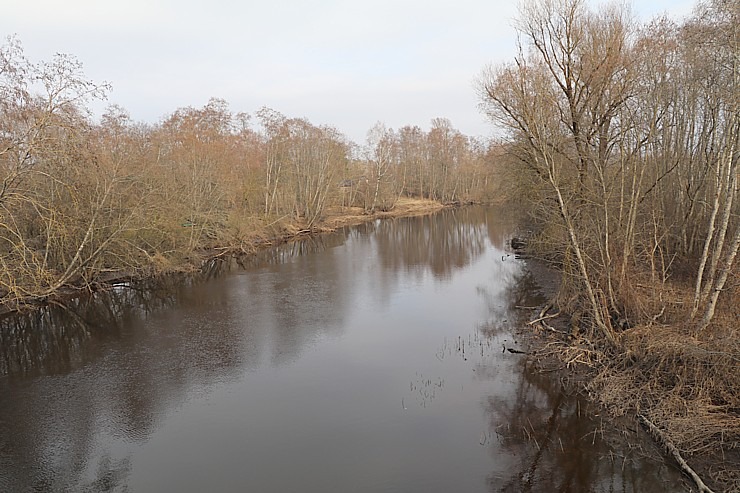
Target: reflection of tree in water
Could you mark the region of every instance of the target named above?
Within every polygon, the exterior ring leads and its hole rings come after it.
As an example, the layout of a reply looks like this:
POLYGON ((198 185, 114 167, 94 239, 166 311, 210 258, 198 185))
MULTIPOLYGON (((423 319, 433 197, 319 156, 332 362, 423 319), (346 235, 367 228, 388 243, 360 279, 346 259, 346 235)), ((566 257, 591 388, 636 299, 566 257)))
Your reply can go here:
POLYGON ((479 330, 485 337, 493 337, 505 331, 521 325, 529 312, 525 308, 536 306, 545 302, 545 298, 539 289, 535 278, 522 262, 511 257, 507 257, 503 259, 494 261, 492 274, 496 282, 476 287, 477 293, 485 304, 488 317, 486 321, 480 325, 479 330))
POLYGON ((291 241, 262 250, 252 254, 239 257, 235 261, 239 266, 245 269, 250 269, 267 265, 280 265, 300 257, 312 254, 319 253, 344 244, 347 238, 351 236, 354 228, 341 228, 330 234, 315 236, 310 236, 302 239, 291 241))
MULTIPOLYGON (((518 359, 514 367, 516 388, 509 398, 490 396, 485 406, 489 419, 489 436, 493 454, 510 458, 515 463, 506 468, 506 473, 492 474, 489 478, 489 490, 499 492, 562 492, 663 491, 667 485, 661 483, 661 466, 642 457, 620 456, 613 453, 601 423, 588 418, 590 414, 576 397, 567 395, 560 382, 547 373, 539 373, 528 364, 525 356, 518 359)), ((487 373, 479 369, 479 376, 487 373)))
POLYGON ((393 271, 402 270, 415 271, 420 273, 427 269, 437 278, 447 278, 453 270, 467 266, 484 252, 486 232, 471 208, 460 210, 444 210, 434 215, 385 221, 378 223, 375 233, 375 239, 380 260, 385 268, 393 271))
POLYGON ((536 307, 542 305, 547 302, 546 296, 540 288, 536 278, 530 270, 525 267, 522 270, 516 281, 507 292, 507 304, 513 309, 522 310, 522 307, 536 307))
POLYGON ((489 240, 497 249, 504 251, 508 249, 508 245, 513 231, 517 230, 519 218, 521 215, 521 211, 513 210, 509 207, 504 208, 486 207, 474 208, 475 214, 481 217, 481 221, 485 226, 489 240))
POLYGON ((145 285, 141 283, 66 302, 68 306, 48 308, 37 312, 5 318, 0 325, 0 364, 5 376, 0 376, 0 476, 13 487, 5 490, 74 491, 115 489, 123 481, 129 469, 125 459, 102 460, 93 472, 95 479, 85 489, 79 482, 95 453, 96 441, 101 432, 131 443, 147 439, 167 409, 181 401, 193 386, 208 384, 236 371, 243 356, 239 343, 240 327, 208 322, 220 295, 215 283, 206 286, 199 280, 180 278, 145 285), (172 314, 160 308, 176 305, 188 307, 172 314))
POLYGON ((586 418, 578 400, 564 393, 559 383, 547 375, 539 374, 529 369, 523 358, 518 369, 522 376, 512 399, 504 400, 489 398, 486 409, 490 417, 490 435, 507 454, 518 462, 510 470, 515 472, 506 477, 489 476, 490 491, 511 492, 544 491, 561 492, 653 491, 666 487, 658 482, 659 474, 658 465, 648 461, 614 456, 605 442, 599 424, 586 418))
POLYGON ((520 492, 525 491, 588 491, 591 484, 590 471, 592 460, 578 460, 584 448, 572 443, 572 439, 580 440, 585 435, 581 417, 567 419, 575 415, 571 405, 565 405, 563 391, 555 386, 540 384, 525 375, 531 375, 525 372, 512 399, 500 400, 490 397, 487 404, 487 411, 491 417, 491 432, 495 434, 499 444, 509 456, 517 459, 516 473, 507 479, 493 477, 489 479, 492 491, 520 492))
POLYGON ((120 486, 124 485, 131 468, 130 460, 124 459, 117 461, 112 460, 109 455, 104 455, 100 460, 96 472, 96 479, 81 487, 79 491, 93 493, 118 491, 120 486))
POLYGON ((45 308, 33 313, 6 317, 0 323, 0 375, 26 373, 42 368, 51 373, 68 371, 73 362, 82 359, 81 353, 86 346, 86 342, 91 336, 89 328, 84 324, 79 323, 74 317, 68 317, 59 309, 45 308), (65 328, 55 330, 56 326, 65 328))
POLYGON ((68 372, 93 357, 97 344, 110 339, 120 338, 122 326, 129 318, 143 316, 175 303, 176 293, 193 281, 179 276, 153 281, 122 285, 86 296, 67 300, 63 304, 45 307, 31 312, 7 315, 0 320, 0 375, 13 375, 33 373, 52 374, 68 372))
POLYGON ((270 340, 272 364, 280 365, 295 360, 304 348, 322 334, 331 334, 341 328, 348 305, 350 290, 349 284, 354 280, 343 273, 342 267, 330 248, 335 242, 328 243, 318 239, 291 246, 290 255, 284 258, 282 253, 274 263, 268 262, 265 267, 244 278, 251 300, 252 316, 259 319, 262 332, 267 334, 270 340), (317 254, 306 257, 305 252, 317 254))
MULTIPOLYGON (((661 471, 660 466, 641 457, 615 457, 600 424, 589 419, 576 398, 566 394, 560 382, 548 373, 539 373, 529 365, 525 355, 506 355, 516 361, 510 369, 502 365, 501 359, 490 353, 481 351, 482 362, 475 369, 478 378, 501 379, 501 372, 512 371, 514 376, 506 380, 516 383, 514 389, 504 397, 498 394, 490 396, 485 405, 490 429, 480 444, 489 444, 492 454, 506 461, 506 466, 489 476, 489 489, 498 492, 564 492, 663 491, 666 485, 660 483, 661 471)), ((488 342, 499 336, 508 337, 514 327, 521 327, 531 312, 520 308, 541 306, 547 301, 537 279, 525 264, 510 257, 494 263, 496 283, 476 289, 487 307, 488 317, 478 328, 478 333, 488 342)), ((497 352, 494 344, 491 351, 497 352)))

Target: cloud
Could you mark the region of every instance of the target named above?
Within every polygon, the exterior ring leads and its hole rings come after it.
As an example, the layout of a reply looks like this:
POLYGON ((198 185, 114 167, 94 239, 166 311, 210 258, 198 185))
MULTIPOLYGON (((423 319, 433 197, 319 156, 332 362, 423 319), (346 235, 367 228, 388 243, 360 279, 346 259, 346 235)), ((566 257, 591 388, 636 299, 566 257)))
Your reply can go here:
MULTIPOLYGON (((516 48, 512 20, 516 13, 516 1, 380 0, 369 2, 338 0, 224 1, 128 0, 122 3, 94 0, 27 0, 6 5, 0 18, 0 32, 17 33, 33 60, 49 59, 56 52, 74 53, 83 63, 88 77, 113 83, 112 101, 130 110, 133 118, 153 122, 182 106, 205 104, 212 95, 228 100, 235 111, 253 111, 266 104, 290 116, 301 116, 338 127, 354 139, 364 139, 366 129, 379 119, 394 127, 404 123, 424 125, 431 117, 448 116, 464 133, 487 134, 490 128, 478 112, 471 82, 486 64, 512 59, 516 48)), ((650 3, 652 9, 689 5, 682 1, 650 3)))

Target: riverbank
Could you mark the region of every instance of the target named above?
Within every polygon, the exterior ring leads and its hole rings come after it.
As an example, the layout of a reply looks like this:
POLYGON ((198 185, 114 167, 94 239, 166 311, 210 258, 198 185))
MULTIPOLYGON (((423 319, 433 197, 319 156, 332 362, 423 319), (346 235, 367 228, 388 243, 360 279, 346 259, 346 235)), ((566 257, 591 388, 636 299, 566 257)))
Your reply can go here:
POLYGON ((327 233, 342 227, 356 225, 378 219, 407 217, 431 214, 450 206, 428 199, 400 197, 391 210, 368 213, 361 207, 328 207, 319 221, 309 227, 292 217, 284 217, 268 222, 256 221, 250 217, 248 224, 241 224, 205 245, 183 254, 147 254, 143 266, 134 270, 108 270, 99 273, 93 278, 77 278, 42 297, 8 298, 0 301, 0 316, 22 311, 32 310, 49 304, 59 303, 82 294, 107 289, 117 283, 148 279, 180 273, 195 273, 214 259, 232 255, 250 255, 258 251, 312 235, 327 233))
POLYGON ((371 214, 365 213, 361 207, 337 207, 329 209, 325 218, 319 226, 319 231, 332 230, 340 227, 351 226, 377 219, 386 218, 391 218, 410 217, 431 214, 451 205, 446 205, 439 202, 425 199, 403 197, 398 199, 393 209, 386 211, 377 211, 371 214))
MULTIPOLYGON (((736 307, 722 304, 711 334, 700 339, 691 334, 686 324, 655 323, 631 327, 620 332, 619 348, 610 348, 593 335, 578 330, 576 317, 558 309, 558 273, 540 261, 532 260, 529 266, 552 304, 540 307, 532 313, 531 321, 520 330, 528 339, 534 363, 538 371, 555 374, 569 388, 580 393, 596 405, 627 441, 643 454, 663 454, 669 462, 682 469, 690 491, 740 491, 740 391, 736 379, 740 364, 740 347, 738 343, 736 307), (654 450, 641 450, 639 436, 642 429, 656 441, 654 450), (707 489, 699 487, 703 482, 707 489)), ((683 297, 681 286, 675 285, 672 290, 677 301, 683 297)))
POLYGON ((201 250, 186 263, 174 270, 183 270, 191 271, 199 269, 206 263, 214 259, 227 255, 249 255, 261 250, 309 236, 330 233, 340 228, 353 226, 380 219, 410 217, 433 214, 445 208, 454 206, 432 200, 415 198, 401 197, 396 202, 392 209, 383 211, 379 210, 369 214, 361 207, 348 206, 340 207, 329 207, 319 221, 309 228, 300 222, 292 219, 285 219, 272 224, 268 227, 257 228, 249 234, 230 243, 201 250))

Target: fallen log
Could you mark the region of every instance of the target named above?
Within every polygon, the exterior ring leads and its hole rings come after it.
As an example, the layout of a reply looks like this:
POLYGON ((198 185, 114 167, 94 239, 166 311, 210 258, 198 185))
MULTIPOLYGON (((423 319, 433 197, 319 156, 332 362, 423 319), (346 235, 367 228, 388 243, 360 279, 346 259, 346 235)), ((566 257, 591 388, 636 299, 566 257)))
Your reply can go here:
POLYGON ((683 458, 675 445, 664 435, 662 431, 643 415, 639 414, 637 416, 639 420, 647 429, 651 436, 663 446, 672 456, 687 475, 692 478, 699 489, 699 493, 714 493, 701 479, 698 475, 688 464, 683 458))

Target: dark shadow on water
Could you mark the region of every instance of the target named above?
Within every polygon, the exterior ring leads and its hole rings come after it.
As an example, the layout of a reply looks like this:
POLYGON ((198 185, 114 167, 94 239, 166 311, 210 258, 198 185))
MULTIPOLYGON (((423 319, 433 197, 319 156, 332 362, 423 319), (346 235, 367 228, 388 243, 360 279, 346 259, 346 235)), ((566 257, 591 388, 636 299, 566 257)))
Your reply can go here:
MULTIPOLYGON (((557 377, 558 373, 540 369, 534 364, 536 355, 508 354, 507 361, 512 361, 511 370, 516 376, 514 390, 505 397, 492 395, 485 399, 484 407, 489 423, 487 439, 493 457, 507 456, 510 460, 504 473, 499 469, 488 477, 488 484, 491 492, 588 492, 601 493, 624 492, 684 491, 688 489, 684 479, 676 469, 663 462, 660 454, 642 433, 626 437, 599 416, 599 409, 594 409, 578 395, 568 393, 557 377), (654 454, 650 458, 642 451, 650 448, 654 454)), ((549 300, 534 272, 543 277, 543 282, 551 281, 550 275, 538 264, 533 270, 525 268, 517 274, 515 282, 505 294, 505 303, 496 305, 484 290, 478 293, 485 299, 490 311, 490 321, 478 327, 482 340, 503 340, 502 355, 509 348, 527 349, 516 342, 518 330, 534 330, 525 325, 537 312, 532 308, 542 306, 549 300)), ((476 368, 477 374, 493 378, 499 375, 501 363, 485 356, 476 368)))
POLYGON ((521 377, 513 398, 505 400, 489 398, 485 407, 490 420, 489 435, 497 444, 496 453, 502 448, 514 460, 509 473, 492 475, 489 479, 490 491, 505 492, 604 492, 623 491, 627 492, 678 491, 684 486, 674 470, 655 460, 651 460, 626 446, 623 440, 620 448, 615 449, 609 438, 618 446, 619 439, 609 427, 584 406, 578 398, 566 395, 550 376, 539 374, 527 367, 526 358, 521 358, 521 377))
POLYGON ((178 299, 177 294, 192 283, 193 279, 182 276, 172 276, 153 281, 144 281, 136 283, 121 283, 108 290, 82 296, 26 313, 8 315, 0 319, 0 376, 66 373, 98 355, 96 351, 100 342, 121 338, 121 328, 133 318, 145 318, 155 312, 174 305, 178 299))

